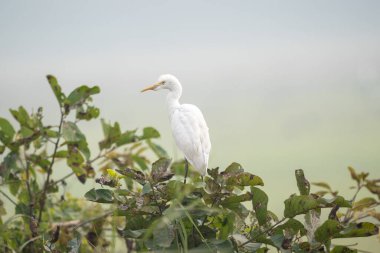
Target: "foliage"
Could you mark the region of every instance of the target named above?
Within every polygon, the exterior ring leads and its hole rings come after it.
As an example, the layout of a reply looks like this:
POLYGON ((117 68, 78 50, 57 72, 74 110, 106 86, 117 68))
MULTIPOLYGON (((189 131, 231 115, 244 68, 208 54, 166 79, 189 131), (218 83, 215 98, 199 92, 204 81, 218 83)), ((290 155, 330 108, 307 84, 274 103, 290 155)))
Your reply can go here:
POLYGON ((334 245, 340 241, 332 239, 370 236, 378 234, 380 214, 376 210, 379 204, 380 190, 379 180, 368 179, 368 173, 358 173, 350 166, 349 171, 356 184, 356 192, 351 200, 344 199, 325 182, 312 183, 323 190, 310 194, 310 184, 301 169, 295 173, 299 194, 294 194, 284 201, 284 214, 280 219, 267 208, 269 199, 263 188, 263 180, 258 176, 245 171, 239 163, 233 163, 225 169, 216 168, 208 169, 204 178, 190 170, 188 182, 184 184, 185 166, 184 161, 171 161, 165 150, 152 141, 160 136, 158 131, 152 127, 123 131, 117 122, 112 124, 101 118, 101 124, 104 136, 99 142, 99 153, 93 156, 80 123, 98 118, 100 111, 92 103, 93 96, 100 92, 99 87, 80 86, 66 96, 55 77, 49 75, 47 79, 58 102, 59 114, 59 125, 53 126, 44 124, 42 107, 31 113, 21 106, 9 111, 20 126, 16 129, 6 118, 0 118, 0 152, 3 157, 0 167, 1 185, 0 192, 6 199, 0 201, 0 252, 109 252, 115 249, 115 237, 124 239, 127 252, 163 251, 168 252, 266 252, 272 248, 285 252, 357 252, 345 246, 334 245), (66 179, 75 176, 79 185, 93 179, 99 186, 87 192, 81 200, 66 192, 66 179), (365 188, 373 195, 357 200, 358 192, 365 188), (14 212, 6 215, 5 200, 14 205, 14 212), (59 179, 55 173, 57 169, 67 171, 67 175, 59 179), (149 157, 158 157, 152 164, 149 157))

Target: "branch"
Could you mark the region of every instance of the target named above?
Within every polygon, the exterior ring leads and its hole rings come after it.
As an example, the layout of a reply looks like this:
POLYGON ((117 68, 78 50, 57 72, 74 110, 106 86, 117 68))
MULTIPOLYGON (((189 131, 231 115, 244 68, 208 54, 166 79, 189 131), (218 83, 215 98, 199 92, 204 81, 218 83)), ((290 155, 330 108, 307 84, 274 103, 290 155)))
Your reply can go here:
MULTIPOLYGON (((346 213, 343 219, 343 223, 347 223, 352 217, 351 218, 352 208, 348 208, 350 209, 347 209, 346 213)), ((362 189, 363 185, 358 184, 358 187, 355 193, 350 202, 353 204, 360 190, 362 189)))
POLYGON ((34 198, 31 190, 30 183, 30 164, 27 158, 25 147, 24 146, 23 153, 26 165, 25 166, 22 160, 18 155, 18 159, 24 169, 26 173, 26 181, 25 179, 29 200, 29 214, 30 218, 29 223, 29 228, 32 234, 32 237, 37 237, 38 233, 37 228, 38 226, 36 222, 33 209, 34 207, 34 198))
POLYGON ((92 159, 86 162, 89 164, 91 164, 97 160, 104 157, 110 153, 117 149, 117 147, 115 146, 105 152, 103 154, 101 150, 98 155, 92 159))
MULTIPOLYGON (((266 234, 272 230, 278 225, 287 219, 285 217, 283 218, 274 224, 269 228, 257 235, 260 236, 266 234)), ((255 240, 255 238, 251 238, 251 239, 245 242, 238 246, 241 247, 242 247, 249 243, 254 242, 255 240)))
POLYGON ((78 229, 78 228, 83 226, 94 221, 99 220, 97 219, 102 219, 114 213, 115 210, 111 210, 99 216, 83 221, 75 226, 74 229, 74 230, 78 229))
POLYGON ((64 114, 61 108, 61 116, 59 125, 58 130, 58 137, 54 147, 54 150, 52 156, 52 160, 49 167, 47 171, 47 177, 45 181, 43 189, 41 198, 40 199, 40 208, 38 218, 38 225, 41 221, 42 217, 42 213, 45 206, 45 202, 51 174, 52 174, 52 168, 54 164, 61 136, 63 121, 64 123, 64 114))
POLYGON ((6 193, 1 190, 0 189, 0 193, 1 193, 12 203, 16 206, 18 204, 10 198, 6 193))
POLYGON ((50 186, 53 186, 58 184, 62 182, 68 178, 76 174, 73 172, 70 173, 60 179, 56 181, 52 182, 50 186))

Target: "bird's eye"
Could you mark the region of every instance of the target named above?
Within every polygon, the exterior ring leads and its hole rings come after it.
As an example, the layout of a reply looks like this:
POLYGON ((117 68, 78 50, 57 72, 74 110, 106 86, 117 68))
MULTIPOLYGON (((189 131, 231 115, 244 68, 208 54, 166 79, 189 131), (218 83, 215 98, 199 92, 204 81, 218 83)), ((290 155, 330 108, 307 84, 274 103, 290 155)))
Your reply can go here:
POLYGON ((164 80, 163 82, 162 80, 161 85, 165 85, 166 84, 164 80))

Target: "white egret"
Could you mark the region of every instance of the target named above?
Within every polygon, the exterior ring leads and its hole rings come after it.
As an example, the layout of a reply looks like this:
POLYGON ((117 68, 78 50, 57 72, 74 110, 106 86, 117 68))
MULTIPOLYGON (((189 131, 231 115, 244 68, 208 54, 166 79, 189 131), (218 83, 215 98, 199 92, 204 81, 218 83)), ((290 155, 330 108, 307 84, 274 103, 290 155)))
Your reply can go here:
POLYGON ((188 161, 193 167, 193 168, 203 176, 205 175, 208 164, 209 156, 211 148, 211 144, 209 136, 209 130, 202 113, 197 106, 190 104, 180 104, 179 102, 182 92, 182 86, 176 77, 169 74, 159 76, 158 82, 142 90, 142 92, 153 90, 155 91, 163 89, 169 90, 167 97, 167 103, 171 128, 173 136, 178 147, 184 154, 185 158, 185 178, 184 180, 185 184, 188 170, 188 161))

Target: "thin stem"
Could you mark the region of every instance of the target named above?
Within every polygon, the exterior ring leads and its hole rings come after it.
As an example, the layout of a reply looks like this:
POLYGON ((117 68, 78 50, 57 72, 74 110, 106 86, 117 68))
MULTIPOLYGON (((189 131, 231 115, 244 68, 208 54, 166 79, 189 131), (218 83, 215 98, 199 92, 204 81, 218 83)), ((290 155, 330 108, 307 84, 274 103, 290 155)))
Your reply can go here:
POLYGON ((87 224, 97 220, 102 219, 114 213, 115 210, 111 210, 99 216, 83 221, 74 227, 74 230, 78 229, 78 228, 83 226, 87 224))
POLYGON ((19 248, 19 252, 22 252, 23 248, 24 248, 30 243, 38 239, 42 238, 42 236, 40 235, 35 237, 34 237, 27 241, 19 248))
POLYGON ((158 202, 157 200, 158 200, 157 196, 156 196, 154 188, 151 182, 152 181, 149 181, 152 191, 155 201, 159 209, 161 217, 163 213, 161 207, 158 202))
MULTIPOLYGON (((352 209, 348 209, 346 212, 345 217, 344 215, 343 223, 347 223, 352 217, 351 218, 352 209)), ((362 189, 363 185, 359 184, 358 183, 358 187, 356 191, 351 200, 351 203, 355 203, 354 202, 360 190, 362 189)))
POLYGON ((185 157, 185 173, 184 180, 184 184, 186 184, 187 177, 188 173, 188 169, 189 165, 187 160, 185 157))
POLYGON ((70 173, 58 180, 53 182, 51 185, 52 186, 56 185, 62 182, 68 178, 76 174, 73 172, 72 172, 70 173))
MULTIPOLYGON (((260 236, 266 234, 272 230, 278 225, 284 221, 285 220, 287 219, 285 218, 283 218, 274 224, 269 228, 262 232, 257 236, 260 236)), ((253 242, 254 240, 255 242, 255 238, 253 238, 245 242, 238 246, 241 247, 242 247, 249 243, 253 242)))
POLYGON ((114 146, 114 147, 110 149, 103 153, 100 151, 98 155, 92 159, 87 162, 89 164, 90 164, 94 162, 99 159, 104 157, 115 150, 117 147, 114 146))
POLYGON ((59 125, 58 130, 58 137, 54 147, 54 150, 52 156, 52 160, 49 167, 47 171, 47 177, 45 181, 43 189, 41 198, 40 199, 40 208, 38 218, 38 225, 41 221, 42 217, 42 213, 45 206, 45 202, 51 174, 52 174, 52 168, 54 164, 56 156, 57 151, 58 149, 61 136, 63 121, 64 123, 64 117, 65 117, 63 112, 61 108, 61 116, 59 125))
POLYGON ((2 193, 9 201, 15 205, 17 205, 17 203, 10 198, 6 193, 1 190, 0 189, 0 193, 2 193))

